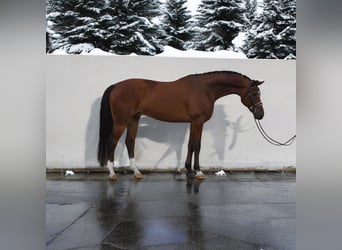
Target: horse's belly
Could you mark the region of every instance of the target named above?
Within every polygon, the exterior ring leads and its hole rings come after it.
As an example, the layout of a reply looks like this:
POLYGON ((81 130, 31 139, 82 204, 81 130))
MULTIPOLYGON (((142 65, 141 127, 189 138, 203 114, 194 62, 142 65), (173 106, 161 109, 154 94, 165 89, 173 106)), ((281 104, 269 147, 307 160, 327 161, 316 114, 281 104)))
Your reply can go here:
POLYGON ((145 106, 141 108, 141 113, 143 114, 162 121, 173 122, 188 122, 190 121, 190 117, 187 111, 187 109, 186 105, 180 105, 182 104, 176 102, 165 100, 158 102, 154 102, 153 104, 149 105, 145 105, 145 106))

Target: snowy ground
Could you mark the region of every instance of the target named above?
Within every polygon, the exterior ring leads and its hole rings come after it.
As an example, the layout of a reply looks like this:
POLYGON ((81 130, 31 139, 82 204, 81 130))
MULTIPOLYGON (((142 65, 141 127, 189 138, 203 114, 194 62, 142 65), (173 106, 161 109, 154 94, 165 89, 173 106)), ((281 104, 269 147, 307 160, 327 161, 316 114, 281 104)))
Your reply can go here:
MULTIPOLYGON (((199 51, 191 49, 185 51, 179 50, 170 46, 164 46, 164 51, 156 56, 169 57, 176 57, 199 58, 228 58, 247 59, 246 55, 241 51, 235 51, 231 50, 229 51, 225 50, 221 50, 212 52, 206 51, 199 51)), ((104 51, 98 48, 95 48, 93 44, 89 43, 84 43, 80 44, 72 45, 68 51, 72 54, 78 51, 83 51, 79 54, 84 55, 99 55, 103 56, 107 55, 112 56, 117 54, 104 51)), ((236 48, 242 47, 245 38, 246 32, 240 32, 239 34, 232 42, 236 48)), ((69 55, 66 51, 62 49, 58 49, 50 53, 56 55, 69 55)), ((128 56, 137 56, 133 53, 128 56)))
POLYGON ((164 48, 164 52, 161 53, 156 56, 173 57, 187 57, 198 58, 202 57, 209 58, 207 57, 214 58, 247 58, 244 53, 240 52, 229 51, 223 50, 211 52, 203 51, 190 50, 184 51, 178 50, 174 48, 169 46, 165 46, 164 48))
MULTIPOLYGON (((174 48, 169 46, 165 46, 163 52, 155 56, 172 57, 179 57, 202 58, 238 58, 247 58, 244 53, 240 52, 228 51, 224 50, 216 51, 212 52, 191 50, 183 51, 174 48)), ((81 54, 82 55, 106 55, 111 56, 115 55, 115 54, 103 51, 103 50, 96 48, 91 48, 90 49, 90 44, 88 49, 86 44, 81 44, 82 47, 85 48, 81 54)), ((65 51, 61 49, 57 49, 51 54, 58 55, 69 55, 65 51)), ((133 53, 129 55, 131 56, 135 56, 137 55, 133 53)))
MULTIPOLYGON (((164 51, 156 56, 171 57, 178 57, 201 58, 232 58, 247 59, 246 55, 242 51, 235 52, 237 51, 231 51, 223 50, 211 52, 207 51, 199 51, 191 49, 184 51, 176 49, 170 46, 165 46, 164 51)), ((82 51, 80 55, 109 55, 113 56, 115 54, 104 51, 100 49, 96 48, 90 43, 84 43, 71 46, 70 51, 82 51)), ((245 33, 242 32, 232 41, 236 48, 241 47, 245 37, 245 33)), ((62 49, 58 49, 54 51, 53 50, 52 54, 57 55, 68 55, 68 53, 62 49)), ((137 56, 133 52, 130 56, 137 56)))

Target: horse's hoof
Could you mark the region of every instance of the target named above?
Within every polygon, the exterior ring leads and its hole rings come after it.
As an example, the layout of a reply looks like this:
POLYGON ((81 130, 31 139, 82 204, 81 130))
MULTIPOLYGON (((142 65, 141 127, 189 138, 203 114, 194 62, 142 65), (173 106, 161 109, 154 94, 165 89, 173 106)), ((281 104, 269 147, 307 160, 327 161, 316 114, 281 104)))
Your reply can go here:
POLYGON ((205 179, 205 175, 203 174, 199 174, 194 177, 198 180, 204 180, 205 179))
POLYGON ((117 175, 112 175, 114 176, 110 176, 107 178, 111 181, 116 181, 117 179, 117 175))
POLYGON ((196 176, 194 177, 198 180, 204 180, 205 178, 205 176, 202 171, 198 171, 197 173, 196 171, 196 176))
POLYGON ((141 173, 138 173, 134 174, 135 179, 139 179, 137 180, 143 179, 143 175, 141 173))
POLYGON ((186 175, 188 179, 195 179, 196 175, 196 173, 192 172, 188 173, 186 175))

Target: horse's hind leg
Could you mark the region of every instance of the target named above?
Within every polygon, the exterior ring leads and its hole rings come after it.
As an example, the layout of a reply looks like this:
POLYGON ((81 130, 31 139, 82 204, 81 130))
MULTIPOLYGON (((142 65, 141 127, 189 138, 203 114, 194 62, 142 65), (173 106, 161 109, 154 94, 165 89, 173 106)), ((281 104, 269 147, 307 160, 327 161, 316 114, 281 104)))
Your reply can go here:
POLYGON ((123 125, 116 124, 114 125, 113 134, 113 145, 111 149, 110 148, 110 153, 109 160, 107 164, 107 167, 109 171, 109 179, 112 180, 116 180, 117 178, 117 177, 114 171, 114 153, 118 142, 124 131, 126 127, 123 125))
POLYGON ((109 157, 108 157, 109 159, 107 163, 107 167, 109 171, 109 179, 112 180, 116 180, 117 178, 117 177, 114 171, 114 145, 111 145, 110 149, 109 150, 109 157))
POLYGON ((133 171, 134 171, 134 175, 136 179, 141 179, 144 177, 143 176, 136 166, 134 155, 134 151, 135 141, 137 133, 138 124, 139 122, 140 114, 137 114, 131 121, 127 128, 127 134, 125 143, 126 143, 127 148, 130 162, 130 166, 133 171))

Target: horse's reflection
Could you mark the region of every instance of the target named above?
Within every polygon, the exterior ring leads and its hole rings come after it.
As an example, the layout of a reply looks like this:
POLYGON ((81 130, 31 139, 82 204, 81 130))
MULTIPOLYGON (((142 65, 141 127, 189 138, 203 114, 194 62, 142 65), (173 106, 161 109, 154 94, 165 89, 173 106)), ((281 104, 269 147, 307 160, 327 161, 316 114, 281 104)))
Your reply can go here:
POLYGON ((201 184, 204 181, 200 180, 192 179, 187 179, 186 185, 186 189, 188 194, 195 193, 195 194, 199 193, 199 188, 201 184))

